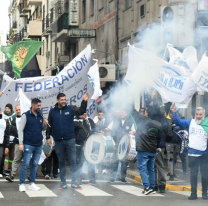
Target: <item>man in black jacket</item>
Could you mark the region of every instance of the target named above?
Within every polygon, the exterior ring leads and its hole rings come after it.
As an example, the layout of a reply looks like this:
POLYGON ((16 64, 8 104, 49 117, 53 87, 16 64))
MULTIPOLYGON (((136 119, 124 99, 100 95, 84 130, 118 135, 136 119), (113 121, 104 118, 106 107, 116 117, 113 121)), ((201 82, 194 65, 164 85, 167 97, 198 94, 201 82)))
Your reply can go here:
MULTIPOLYGON (((87 118, 87 113, 83 113, 85 114, 79 116, 74 119, 75 132, 76 146, 76 155, 77 171, 78 183, 81 184, 82 184, 82 167, 85 159, 84 154, 84 144, 86 140, 93 132, 95 128, 95 126, 94 122, 91 118, 87 118)), ((90 179, 90 183, 92 182, 93 186, 95 184, 95 180, 94 179, 90 179)), ((90 174, 89 175, 90 177, 90 174)))
POLYGON ((62 190, 67 188, 66 179, 66 168, 65 164, 66 158, 66 154, 70 164, 71 176, 72 178, 71 187, 75 189, 82 189, 80 185, 77 183, 76 172, 76 146, 75 139, 74 120, 74 116, 80 116, 86 112, 87 105, 87 101, 89 98, 89 94, 87 93, 83 95, 83 100, 79 108, 75 106, 66 105, 66 95, 63 93, 59 93, 57 96, 57 103, 55 107, 50 110, 48 118, 48 122, 51 127, 47 127, 46 135, 47 143, 50 147, 51 144, 50 135, 54 138, 56 150, 59 162, 60 176, 61 181, 59 189, 62 190))
POLYGON ((6 180, 10 182, 13 182, 14 180, 14 176, 16 173, 20 165, 23 155, 23 151, 20 151, 19 148, 18 131, 19 126, 21 118, 21 112, 20 105, 16 105, 15 109, 16 113, 16 117, 12 120, 10 127, 10 135, 14 136, 13 142, 15 145, 14 155, 14 159, 12 163, 12 167, 11 174, 7 176, 6 175, 6 180))
POLYGON ((4 154, 8 154, 9 150, 9 124, 8 120, 3 119, 2 116, 2 112, 0 107, 0 161, 1 163, 4 154))
POLYGON ((155 193, 154 189, 155 187, 155 176, 154 165, 155 161, 156 151, 159 145, 160 141, 161 124, 159 122, 151 120, 151 119, 138 113, 137 124, 137 129, 135 137, 136 141, 137 159, 138 167, 142 180, 144 187, 144 191, 142 192, 146 195, 147 195, 151 193, 155 193), (149 176, 149 180, 148 178, 147 173, 148 171, 149 176))

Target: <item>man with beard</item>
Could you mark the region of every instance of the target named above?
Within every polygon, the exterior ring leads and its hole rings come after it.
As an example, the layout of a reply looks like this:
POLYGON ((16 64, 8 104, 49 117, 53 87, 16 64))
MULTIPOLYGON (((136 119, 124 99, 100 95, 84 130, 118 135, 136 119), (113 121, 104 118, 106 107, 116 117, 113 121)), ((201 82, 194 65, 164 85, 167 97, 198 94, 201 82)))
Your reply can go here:
POLYGON ((180 119, 177 113, 176 112, 176 108, 174 103, 170 108, 172 112, 173 119, 175 124, 178 126, 189 129, 189 134, 188 155, 190 172, 191 190, 191 194, 188 199, 193 200, 197 199, 197 184, 198 168, 200 167, 202 187, 202 199, 207 200, 208 171, 208 153, 207 149, 208 131, 208 118, 205 118, 205 110, 201 107, 196 108, 195 115, 195 119, 191 119, 183 120, 185 119, 180 119))
POLYGON ((89 94, 87 93, 83 95, 83 99, 80 107, 73 105, 66 105, 66 95, 63 93, 59 93, 57 96, 57 102, 54 108, 50 110, 48 118, 49 124, 52 127, 47 127, 46 136, 48 146, 52 145, 51 144, 50 135, 54 137, 56 151, 58 158, 59 162, 60 176, 61 181, 60 185, 59 190, 63 190, 67 188, 66 179, 66 167, 65 162, 67 157, 70 163, 70 171, 72 179, 71 184, 71 188, 80 190, 83 188, 77 183, 76 164, 76 146, 75 137, 74 120, 74 116, 78 116, 83 115, 86 111, 87 106, 87 102, 89 98, 89 94))
POLYGON ((46 130, 45 126, 46 126, 48 122, 45 118, 44 120, 40 112, 41 106, 41 102, 39 99, 35 98, 33 99, 32 100, 32 106, 30 110, 23 114, 21 118, 18 132, 19 142, 19 150, 22 151, 24 150, 23 155, 23 161, 21 170, 20 175, 20 182, 19 191, 21 192, 25 192, 25 180, 27 172, 31 157, 32 157, 31 163, 31 167, 29 181, 29 185, 28 189, 31 190, 37 191, 41 189, 35 184, 35 180, 38 166, 39 159, 42 152, 42 142, 43 138, 42 131, 46 130))

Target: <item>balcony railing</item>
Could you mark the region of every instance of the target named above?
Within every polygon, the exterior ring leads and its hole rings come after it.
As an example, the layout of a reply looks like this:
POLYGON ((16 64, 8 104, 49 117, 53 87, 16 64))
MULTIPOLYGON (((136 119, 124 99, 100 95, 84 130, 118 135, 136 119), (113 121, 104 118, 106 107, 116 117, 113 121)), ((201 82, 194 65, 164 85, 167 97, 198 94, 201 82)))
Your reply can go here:
POLYGON ((14 21, 12 27, 13 29, 17 29, 17 23, 18 22, 14 21))
POLYGON ((67 13, 65 13, 62 15, 61 16, 58 20, 58 33, 62 31, 64 29, 68 29, 69 25, 69 14, 67 13))
POLYGON ((45 32, 45 18, 43 18, 42 23, 42 32, 45 32))
POLYGON ((55 11, 53 7, 50 11, 50 23, 52 23, 55 19, 54 20, 54 15, 55 11))
POLYGON ((46 17, 46 30, 50 25, 50 14, 47 14, 46 17))

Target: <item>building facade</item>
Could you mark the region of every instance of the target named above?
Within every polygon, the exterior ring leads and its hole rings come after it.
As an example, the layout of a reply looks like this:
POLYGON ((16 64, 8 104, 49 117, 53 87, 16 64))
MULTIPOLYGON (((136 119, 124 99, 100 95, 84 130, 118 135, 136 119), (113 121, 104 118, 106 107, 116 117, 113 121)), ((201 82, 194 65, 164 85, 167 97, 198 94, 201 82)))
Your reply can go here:
MULTIPOLYGON (((42 75, 54 75, 59 71, 90 43, 92 47, 94 58, 99 60, 100 68, 101 84, 104 89, 109 82, 121 81, 126 73, 128 62, 127 54, 129 50, 127 46, 128 42, 137 46, 150 50, 158 55, 163 56, 167 42, 172 43, 174 47, 182 51, 187 46, 192 45, 196 47, 200 59, 202 54, 207 50, 208 3, 207 0, 104 0, 12 0, 9 8, 10 26, 10 31, 8 35, 8 43, 11 44, 23 40, 31 39, 45 41, 41 49, 37 54, 37 57, 42 75), (160 48, 154 51, 154 48, 146 48, 149 42, 156 45, 155 48, 160 48), (149 34, 148 31, 154 31, 149 34)), ((202 105, 207 99, 206 94, 200 93, 200 95, 195 95, 190 108, 195 108, 196 105, 202 105)), ((135 97, 135 104, 137 109, 144 104, 139 90, 135 97)))

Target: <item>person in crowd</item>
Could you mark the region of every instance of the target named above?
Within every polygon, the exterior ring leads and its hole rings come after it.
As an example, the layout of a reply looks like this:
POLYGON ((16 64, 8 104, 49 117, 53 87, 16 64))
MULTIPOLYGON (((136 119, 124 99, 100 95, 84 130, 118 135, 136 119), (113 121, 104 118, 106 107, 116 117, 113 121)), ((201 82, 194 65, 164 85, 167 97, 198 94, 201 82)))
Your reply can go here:
POLYGON ((143 115, 145 115, 145 108, 141 107, 139 110, 139 113, 143 115))
POLYGON ((14 176, 16 173, 20 165, 23 155, 23 151, 20 151, 19 148, 18 131, 20 123, 21 117, 21 112, 20 105, 16 105, 15 109, 16 113, 16 117, 12 120, 10 127, 10 135, 14 136, 13 143, 15 144, 14 155, 14 159, 12 163, 12 167, 11 174, 7 176, 6 175, 6 180, 10 182, 13 182, 14 180, 14 176))
MULTIPOLYGON (((117 148, 120 140, 123 136, 123 135, 128 134, 134 135, 135 133, 135 128, 133 122, 129 117, 128 119, 128 114, 126 110, 125 109, 121 111, 121 115, 119 119, 116 112, 115 117, 108 127, 105 129, 109 130, 113 137, 117 148)), ((114 158, 110 166, 110 178, 109 183, 111 183, 115 181, 116 176, 119 164, 119 160, 115 156, 114 158)), ((126 176, 128 162, 124 160, 125 161, 121 161, 121 182, 123 183, 127 183, 126 178, 125 180, 126 176)))
POLYGON ((170 110, 167 117, 166 117, 168 121, 169 125, 169 127, 172 127, 172 136, 168 136, 167 140, 166 141, 166 148, 168 160, 168 167, 169 171, 168 175, 170 176, 169 179, 169 181, 174 181, 174 178, 177 177, 175 173, 175 166, 177 162, 177 158, 179 154, 181 141, 179 135, 178 137, 178 132, 180 129, 180 127, 176 126, 172 118, 172 113, 170 110))
POLYGON ((93 120, 96 126, 96 131, 99 132, 104 132, 105 128, 107 127, 107 123, 108 123, 104 113, 100 110, 98 110, 97 115, 98 116, 95 116, 93 120))
POLYGON ((158 147, 156 151, 155 162, 155 191, 159 191, 161 193, 165 193, 166 181, 166 175, 164 163, 164 156, 163 156, 165 148, 166 134, 168 125, 165 117, 164 114, 161 114, 157 105, 152 105, 154 106, 149 106, 149 108, 145 110, 145 116, 146 116, 153 120, 157 120, 156 119, 161 123, 162 127, 161 128, 159 149, 158 147))
POLYGON ((71 187, 75 189, 82 189, 82 187, 78 184, 77 180, 76 169, 76 146, 75 137, 74 120, 74 116, 80 116, 86 112, 87 105, 87 101, 89 98, 89 94, 87 93, 83 95, 83 100, 81 103, 81 107, 72 106, 66 104, 66 95, 63 93, 59 93, 57 96, 57 102, 54 108, 50 110, 48 118, 49 124, 52 127, 47 127, 46 136, 48 146, 51 144, 50 136, 53 136, 55 143, 56 151, 58 158, 59 162, 60 176, 61 181, 59 189, 62 190, 67 188, 66 179, 66 167, 65 162, 67 157, 70 163, 70 168, 72 180, 71 187))
POLYGON ((208 150, 207 146, 208 134, 208 118, 205 118, 205 112, 204 108, 200 107, 197 107, 195 113, 195 119, 180 119, 176 111, 176 107, 174 103, 170 108, 172 112, 173 119, 175 124, 183 128, 187 128, 189 132, 188 154, 189 165, 190 171, 191 193, 191 194, 188 199, 193 200, 197 199, 197 192, 198 168, 200 167, 201 176, 202 190, 202 199, 207 200, 208 171, 208 150))
POLYGON ((2 117, 2 115, 3 117, 2 112, 0 107, 0 162, 2 162, 3 156, 3 155, 7 155, 9 151, 9 124, 8 120, 6 120, 2 117))
POLYGON ((28 167, 31 159, 31 166, 29 180, 29 185, 28 189, 36 191, 41 189, 35 184, 35 180, 38 166, 39 159, 42 152, 42 142, 43 138, 42 131, 44 131, 46 126, 48 122, 45 118, 44 120, 40 111, 41 107, 41 100, 34 98, 31 102, 31 109, 22 115, 20 122, 18 131, 19 145, 19 149, 20 151, 24 151, 23 156, 23 161, 20 174, 20 180, 19 191, 21 192, 25 192, 25 180, 27 172, 28 167))
MULTIPOLYGON (((161 128, 162 124, 157 121, 152 120, 148 117, 145 116, 138 113, 137 122, 137 130, 135 135, 136 143, 137 157, 137 161, 139 172, 141 176, 144 187, 144 189, 143 194, 147 195, 151 193, 155 193, 155 173, 154 169, 155 159, 157 148, 159 148, 161 134, 161 128), (149 178, 148 179, 147 172, 149 176, 149 178)), ((151 114, 147 109, 147 112, 150 116, 151 114)))
POLYGON ((41 171, 44 176, 46 180, 50 180, 51 178, 58 179, 58 174, 59 164, 58 159, 55 148, 55 145, 54 145, 51 153, 50 156, 47 157, 41 165, 41 171), (51 176, 51 171, 52 173, 53 176, 51 176), (53 171, 52 169, 53 166, 53 171))
POLYGON ((182 129, 178 131, 178 134, 181 139, 180 153, 179 154, 181 160, 183 172, 184 175, 187 175, 187 161, 186 161, 188 154, 188 137, 189 135, 187 129, 182 129))
MULTIPOLYGON (((94 122, 91 118, 87 118, 87 113, 82 114, 84 115, 77 116, 74 120, 75 131, 76 147, 76 154, 77 170, 78 184, 82 185, 82 167, 85 160, 84 153, 84 144, 86 140, 93 132, 95 128, 95 126, 94 122)), ((95 170, 94 165, 93 165, 88 162, 88 168, 89 184, 94 185, 96 185, 97 184, 95 178, 95 170)))
MULTIPOLYGON (((4 165, 4 170, 6 175, 9 175, 11 172, 11 168, 14 157, 14 155, 15 143, 13 142, 14 136, 12 135, 10 135, 9 144, 9 154, 8 152, 6 156, 5 154, 4 165)), ((13 110, 13 108, 12 104, 8 103, 7 105, 6 103, 5 110, 3 116, 4 119, 8 119, 9 124, 11 125, 11 124, 13 120, 14 119, 15 119, 17 115, 16 114, 13 110)))

